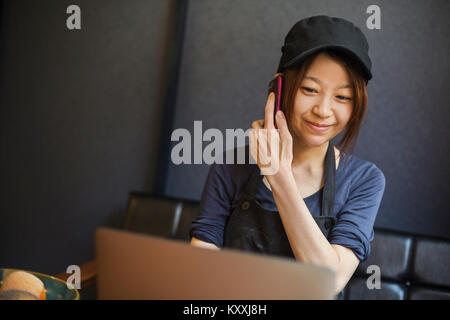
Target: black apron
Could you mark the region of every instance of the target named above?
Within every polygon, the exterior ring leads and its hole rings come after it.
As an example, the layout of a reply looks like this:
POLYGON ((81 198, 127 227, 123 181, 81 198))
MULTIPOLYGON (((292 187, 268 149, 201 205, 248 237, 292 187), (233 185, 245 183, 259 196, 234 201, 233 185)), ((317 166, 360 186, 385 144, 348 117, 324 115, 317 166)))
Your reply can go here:
MULTIPOLYGON (((253 170, 247 183, 239 197, 238 204, 231 214, 226 225, 224 235, 224 248, 232 248, 265 254, 289 257, 295 259, 281 220, 278 211, 270 211, 263 208, 255 198, 256 192, 262 182, 263 175, 261 175, 259 167, 255 165, 253 170)), ((320 216, 313 217, 324 235, 328 239, 330 231, 335 224, 336 220, 333 215, 333 211, 335 194, 335 179, 336 169, 334 148, 331 142, 329 142, 325 160, 325 176, 324 187, 322 193, 322 203, 320 216)), ((342 299, 343 291, 338 295, 338 299, 342 299)))

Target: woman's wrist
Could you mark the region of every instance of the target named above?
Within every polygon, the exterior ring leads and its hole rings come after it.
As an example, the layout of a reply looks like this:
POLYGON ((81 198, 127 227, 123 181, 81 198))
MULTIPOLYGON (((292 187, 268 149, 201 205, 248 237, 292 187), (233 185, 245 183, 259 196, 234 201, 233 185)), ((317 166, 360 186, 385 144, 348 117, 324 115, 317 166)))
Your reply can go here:
POLYGON ((280 165, 280 166, 275 174, 271 175, 266 175, 267 180, 271 186, 272 190, 279 188, 284 188, 292 184, 296 186, 294 177, 292 171, 291 167, 289 166, 280 165))

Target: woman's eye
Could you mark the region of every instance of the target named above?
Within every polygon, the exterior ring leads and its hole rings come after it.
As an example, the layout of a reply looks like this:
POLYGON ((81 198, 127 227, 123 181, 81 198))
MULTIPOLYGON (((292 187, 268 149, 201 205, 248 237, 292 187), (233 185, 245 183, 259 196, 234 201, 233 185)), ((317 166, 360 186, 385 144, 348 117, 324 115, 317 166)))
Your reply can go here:
POLYGON ((311 88, 306 87, 302 87, 304 90, 310 93, 316 92, 315 91, 315 90, 311 88))
POLYGON ((350 99, 352 98, 343 96, 339 95, 341 96, 337 96, 337 98, 343 101, 347 101, 352 100, 350 99))

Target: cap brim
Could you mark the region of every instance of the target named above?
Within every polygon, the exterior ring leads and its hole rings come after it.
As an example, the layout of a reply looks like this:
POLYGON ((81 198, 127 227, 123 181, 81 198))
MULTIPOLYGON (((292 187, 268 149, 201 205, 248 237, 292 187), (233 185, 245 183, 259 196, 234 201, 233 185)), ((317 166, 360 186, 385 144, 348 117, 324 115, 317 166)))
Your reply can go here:
POLYGON ((305 51, 285 63, 282 67, 280 65, 277 72, 282 72, 286 69, 294 66, 299 63, 307 57, 316 52, 324 49, 329 48, 340 50, 345 52, 350 55, 357 60, 360 64, 365 74, 366 81, 372 79, 372 75, 370 71, 359 57, 351 50, 343 46, 335 45, 321 45, 323 46, 318 46, 305 51))

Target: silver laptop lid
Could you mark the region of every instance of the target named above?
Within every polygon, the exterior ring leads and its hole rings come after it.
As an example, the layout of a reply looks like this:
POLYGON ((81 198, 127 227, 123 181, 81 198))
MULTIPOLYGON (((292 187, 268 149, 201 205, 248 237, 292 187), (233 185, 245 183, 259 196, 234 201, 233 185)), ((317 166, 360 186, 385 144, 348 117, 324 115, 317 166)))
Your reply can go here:
POLYGON ((96 231, 96 259, 98 270, 98 299, 134 299, 219 300, 255 300, 334 299, 334 272, 328 269, 298 262, 288 259, 227 249, 215 250, 193 247, 189 243, 157 237, 99 227, 96 231))

